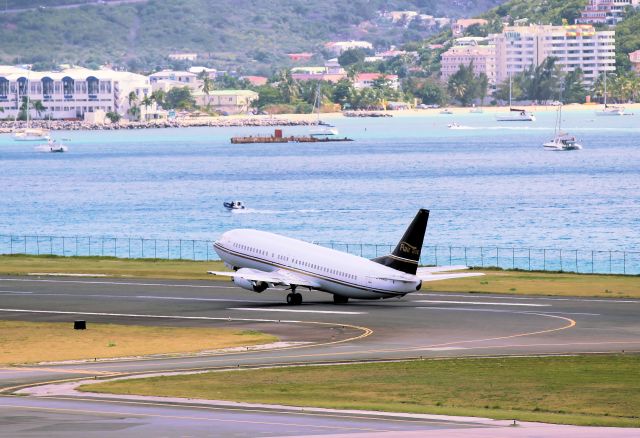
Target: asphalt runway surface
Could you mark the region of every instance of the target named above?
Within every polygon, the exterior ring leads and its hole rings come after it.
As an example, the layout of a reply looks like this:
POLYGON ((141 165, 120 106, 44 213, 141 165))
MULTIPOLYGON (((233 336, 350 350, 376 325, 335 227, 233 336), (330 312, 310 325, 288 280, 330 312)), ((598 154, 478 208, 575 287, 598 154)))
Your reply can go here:
MULTIPOLYGON (((69 379, 177 371, 257 367, 264 366, 415 358, 640 351, 640 300, 575 298, 436 293, 416 293, 401 299, 370 301, 353 301, 346 305, 334 305, 329 294, 300 290, 305 300, 301 307, 285 305, 285 291, 271 290, 258 294, 240 289, 227 282, 203 281, 125 280, 85 278, 26 277, 0 277, 0 320, 60 321, 87 320, 88 325, 99 322, 147 325, 229 327, 258 330, 276 335, 283 341, 302 344, 277 349, 148 358, 0 368, 0 387, 6 395, 24 386, 69 379)), ((381 415, 314 414, 279 410, 200 405, 195 407, 181 403, 137 403, 122 400, 66 396, 36 397, 17 397, 8 395, 0 398, 0 436, 37 436, 46 431, 48 436, 103 436, 109 432, 122 436, 273 436, 336 435, 439 431, 464 431, 471 427, 492 428, 492 425, 455 421, 409 418, 401 420, 381 415)))

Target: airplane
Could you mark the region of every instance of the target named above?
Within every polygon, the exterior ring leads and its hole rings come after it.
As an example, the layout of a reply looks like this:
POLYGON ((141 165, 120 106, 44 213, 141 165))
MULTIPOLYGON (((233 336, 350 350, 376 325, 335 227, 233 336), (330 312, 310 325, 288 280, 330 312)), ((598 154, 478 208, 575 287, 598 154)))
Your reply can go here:
POLYGON ((211 275, 231 277, 234 284, 244 289, 258 293, 277 286, 284 286, 291 290, 286 299, 287 304, 298 305, 302 303, 302 295, 295 290, 299 287, 326 292, 333 294, 333 303, 346 304, 350 298, 361 299, 381 299, 399 297, 420 290, 423 282, 484 275, 480 273, 438 273, 469 268, 464 266, 430 267, 418 267, 424 237, 429 217, 429 209, 420 209, 391 254, 369 260, 365 258, 277 234, 251 229, 236 229, 225 232, 214 244, 214 249, 226 266, 234 271, 207 271, 211 275))

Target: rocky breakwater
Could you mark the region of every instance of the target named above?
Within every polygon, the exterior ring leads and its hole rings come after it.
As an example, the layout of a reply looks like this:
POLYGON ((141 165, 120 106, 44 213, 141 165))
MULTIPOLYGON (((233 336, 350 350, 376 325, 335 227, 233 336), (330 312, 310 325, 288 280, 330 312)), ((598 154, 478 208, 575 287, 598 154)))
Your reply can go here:
MULTIPOLYGON (((54 131, 59 130, 68 130, 72 131, 83 130, 111 130, 134 129, 165 128, 198 127, 266 127, 310 125, 314 123, 303 120, 291 120, 284 118, 260 117, 202 117, 192 118, 186 117, 169 120, 155 120, 143 122, 134 122, 128 121, 116 123, 107 123, 103 124, 72 120, 31 120, 29 126, 31 128, 41 128, 54 131)), ((0 126, 0 132, 9 133, 27 127, 26 122, 20 121, 1 121, 0 126)))

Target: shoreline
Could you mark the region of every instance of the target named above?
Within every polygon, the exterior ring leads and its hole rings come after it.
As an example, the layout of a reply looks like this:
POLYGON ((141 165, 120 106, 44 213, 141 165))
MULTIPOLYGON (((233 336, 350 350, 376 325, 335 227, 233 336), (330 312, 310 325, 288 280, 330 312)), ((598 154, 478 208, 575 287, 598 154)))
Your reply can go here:
MULTIPOLYGON (((200 127, 258 127, 303 126, 315 125, 317 116, 314 112, 309 114, 249 115, 215 116, 181 118, 174 120, 157 120, 145 122, 135 122, 123 121, 119 123, 109 123, 101 124, 82 121, 58 120, 33 120, 29 123, 31 128, 41 128, 53 131, 67 130, 72 131, 146 129, 200 127)), ((451 112, 448 116, 470 114, 472 107, 448 107, 444 106, 439 108, 395 110, 365 111, 348 111, 357 117, 347 116, 342 112, 329 112, 321 114, 321 118, 327 120, 335 120, 345 118, 370 118, 365 114, 371 114, 371 118, 383 116, 390 117, 422 117, 445 116, 439 113, 445 108, 451 112)), ((16 130, 26 128, 26 121, 0 121, 0 133, 12 133, 16 130)), ((562 106, 565 111, 595 111, 602 108, 602 104, 571 104, 562 106)), ((516 105, 517 108, 521 108, 534 113, 547 112, 554 112, 559 107, 550 105, 516 105)), ((508 106, 479 106, 475 109, 481 109, 483 113, 494 114, 510 111, 508 106)), ((629 113, 640 112, 640 103, 621 104, 629 113)))

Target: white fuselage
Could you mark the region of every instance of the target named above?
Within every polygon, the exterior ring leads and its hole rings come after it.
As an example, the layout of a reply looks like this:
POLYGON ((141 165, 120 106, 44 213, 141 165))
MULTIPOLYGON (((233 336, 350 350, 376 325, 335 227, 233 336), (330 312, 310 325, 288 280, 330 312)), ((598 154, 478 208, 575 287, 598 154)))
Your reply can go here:
POLYGON ((373 299, 401 296, 420 289, 421 281, 417 276, 398 271, 364 258, 276 234, 250 229, 236 229, 224 233, 214 245, 215 251, 226 264, 235 268, 249 268, 269 272, 284 270, 318 285, 315 289, 352 298, 373 299))

